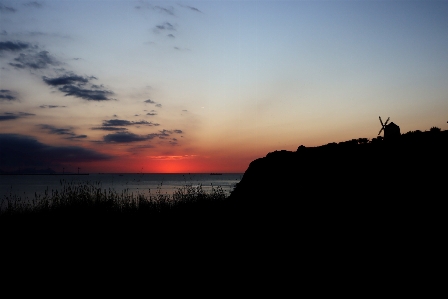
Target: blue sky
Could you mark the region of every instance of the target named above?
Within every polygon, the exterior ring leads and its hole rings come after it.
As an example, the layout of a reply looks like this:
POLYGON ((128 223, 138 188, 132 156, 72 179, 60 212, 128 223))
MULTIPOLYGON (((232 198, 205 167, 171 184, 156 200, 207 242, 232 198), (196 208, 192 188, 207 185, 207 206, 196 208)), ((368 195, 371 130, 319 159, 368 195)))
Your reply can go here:
MULTIPOLYGON (((0 0, 0 137, 14 145, 30 144, 66 153, 57 162, 35 158, 29 165, 54 168, 82 166, 90 171, 136 172, 142 170, 149 172, 243 172, 251 161, 275 150, 296 150, 299 145, 314 146, 357 138, 375 138, 381 126, 377 117, 387 118, 399 125, 402 133, 413 130, 427 130, 434 125, 447 130, 448 110, 448 1, 442 1, 101 1, 8 1, 0 0)), ((18 162, 17 167, 26 167, 18 162)))

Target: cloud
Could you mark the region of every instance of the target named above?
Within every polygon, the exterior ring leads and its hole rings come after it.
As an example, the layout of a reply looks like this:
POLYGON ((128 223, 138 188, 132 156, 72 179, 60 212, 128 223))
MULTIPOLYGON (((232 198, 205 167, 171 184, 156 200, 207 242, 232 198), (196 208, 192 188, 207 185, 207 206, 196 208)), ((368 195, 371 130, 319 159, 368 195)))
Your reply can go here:
POLYGON ((171 6, 167 8, 159 6, 153 6, 153 9, 163 13, 165 13, 169 15, 174 15, 174 8, 172 7, 171 6))
POLYGON ((158 114, 154 112, 150 112, 145 115, 151 116, 154 116, 158 114))
POLYGON ((193 11, 201 13, 204 13, 198 9, 198 8, 186 5, 178 4, 179 6, 190 10, 193 11))
POLYGON ((51 105, 42 105, 38 107, 43 108, 51 108, 49 109, 56 108, 64 108, 68 106, 51 105))
POLYGON ((139 125, 158 126, 159 126, 159 124, 145 121, 144 120, 138 121, 137 122, 125 120, 117 119, 112 119, 110 120, 104 120, 102 126, 104 127, 113 126, 111 127, 122 126, 139 125))
POLYGON ((148 9, 160 12, 160 13, 165 14, 172 16, 174 16, 174 7, 170 6, 167 8, 160 6, 155 6, 145 2, 141 2, 140 5, 134 7, 139 10, 144 9, 148 9))
POLYGON ((43 6, 42 4, 36 1, 31 2, 25 3, 23 5, 27 7, 40 8, 43 6))
MULTIPOLYGON (((112 143, 127 143, 150 140, 156 138, 163 139, 167 139, 171 134, 176 133, 181 133, 181 130, 175 130, 173 131, 164 129, 159 131, 159 133, 153 133, 145 135, 138 135, 133 133, 127 132, 119 132, 111 134, 105 135, 103 138, 105 142, 112 143)), ((177 142, 177 138, 172 138, 169 143, 177 142)))
POLYGON ((161 108, 162 106, 162 105, 158 103, 158 104, 155 105, 156 107, 161 108))
POLYGON ((4 6, 4 5, 0 3, 0 12, 12 13, 16 12, 16 9, 15 9, 11 7, 4 6))
POLYGON ((172 138, 172 139, 168 141, 169 144, 174 146, 177 145, 178 145, 178 140, 176 138, 172 138))
POLYGON ((175 31, 175 25, 174 27, 171 23, 167 22, 165 22, 159 25, 156 25, 155 30, 159 31, 160 29, 160 31, 167 30, 171 30, 175 31))
POLYGON ((152 104, 155 104, 155 102, 150 99, 143 101, 146 103, 152 104))
MULTIPOLYGON (((28 43, 17 41, 16 42, 10 41, 6 41, 4 42, 0 42, 0 51, 17 51, 26 50, 24 49, 32 48, 32 45, 28 43)), ((5 36, 6 35, 7 35, 6 31, 3 31, 5 36)))
POLYGON ((62 163, 69 163, 88 162, 108 160, 113 157, 88 149, 75 146, 52 146, 41 143, 33 137, 24 135, 14 134, 0 134, 0 151, 2 158, 0 161, 0 169, 10 171, 26 168, 41 168, 56 167, 62 163))
POLYGON ((175 38, 176 37, 172 34, 168 34, 167 37, 171 38, 175 38))
POLYGON ((84 84, 89 82, 89 79, 84 77, 79 76, 72 74, 68 74, 70 75, 64 75, 59 77, 53 78, 48 78, 44 76, 42 77, 45 82, 49 85, 54 86, 65 85, 76 84, 76 83, 80 84, 84 84))
POLYGON ((174 133, 181 134, 184 132, 181 130, 175 129, 177 130, 173 130, 174 133))
POLYGON ((74 74, 70 72, 64 75, 57 77, 53 78, 49 78, 45 76, 42 77, 43 81, 47 84, 53 87, 58 87, 58 90, 66 94, 64 96, 72 96, 81 98, 90 101, 104 101, 113 100, 109 97, 114 94, 112 91, 104 89, 102 85, 91 84, 90 87, 86 87, 87 83, 89 83, 91 79, 97 79, 95 76, 85 77, 74 74))
POLYGON ((5 101, 13 101, 17 100, 17 98, 12 91, 4 89, 3 89, 1 90, 0 91, 0 102, 5 101))
POLYGON ((91 130, 96 130, 113 131, 125 131, 128 129, 126 128, 118 127, 106 126, 103 126, 99 127, 92 127, 91 130))
POLYGON ((175 46, 173 48, 178 51, 190 51, 190 49, 188 48, 182 48, 175 46))
POLYGON ((72 96, 84 99, 90 101, 105 101, 112 100, 112 99, 108 97, 115 94, 112 91, 99 89, 95 89, 91 88, 91 89, 79 87, 80 86, 70 85, 65 85, 61 87, 58 88, 61 92, 65 93, 65 96, 72 96))
POLYGON ((156 136, 148 135, 138 135, 133 133, 127 132, 116 132, 118 133, 109 134, 104 136, 103 138, 105 142, 112 143, 126 143, 149 140, 153 138, 156 136))
POLYGON ((33 116, 36 114, 20 112, 18 113, 4 112, 3 115, 0 115, 0 121, 14 120, 20 118, 28 116, 33 116))
POLYGON ((18 68, 45 69, 51 65, 56 66, 60 64, 57 60, 50 56, 48 51, 39 51, 41 52, 31 54, 27 54, 21 53, 18 57, 14 59, 16 61, 20 63, 9 63, 11 65, 18 68))
POLYGON ((67 135, 66 139, 80 139, 87 138, 87 135, 76 135, 72 130, 72 128, 58 128, 51 125, 45 124, 41 124, 39 125, 38 125, 41 129, 46 130, 48 133, 58 135, 67 135))

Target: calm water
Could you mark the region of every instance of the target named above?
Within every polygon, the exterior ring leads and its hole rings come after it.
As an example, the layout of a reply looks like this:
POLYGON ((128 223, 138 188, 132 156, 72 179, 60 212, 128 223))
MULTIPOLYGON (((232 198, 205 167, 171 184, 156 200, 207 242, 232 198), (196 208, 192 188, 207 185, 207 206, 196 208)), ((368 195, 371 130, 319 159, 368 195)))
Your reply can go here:
POLYGON ((24 200, 28 199, 32 200, 38 195, 44 196, 46 189, 50 196, 53 190, 61 191, 63 186, 69 184, 83 184, 88 183, 106 190, 112 189, 120 193, 125 190, 134 194, 154 195, 158 192, 165 194, 172 194, 178 189, 188 185, 195 186, 202 185, 202 189, 206 192, 211 191, 211 188, 220 186, 228 196, 236 184, 240 181, 243 175, 242 173, 224 173, 220 175, 200 174, 189 174, 99 174, 75 175, 0 175, 0 202, 7 198, 18 197, 24 200))

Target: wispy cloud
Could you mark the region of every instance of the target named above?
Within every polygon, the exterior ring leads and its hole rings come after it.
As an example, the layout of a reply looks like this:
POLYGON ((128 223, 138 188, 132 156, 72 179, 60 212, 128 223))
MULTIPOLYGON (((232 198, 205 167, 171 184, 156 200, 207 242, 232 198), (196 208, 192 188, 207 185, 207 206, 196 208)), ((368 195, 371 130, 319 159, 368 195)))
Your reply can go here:
POLYGON ((183 4, 178 3, 179 6, 183 8, 185 8, 192 11, 200 13, 204 13, 198 9, 198 8, 186 5, 181 5, 183 4))
POLYGON ((161 104, 154 101, 150 99, 146 100, 143 102, 150 104, 155 104, 155 106, 161 108, 162 106, 161 104))
POLYGON ((19 63, 10 63, 11 66, 22 69, 26 68, 35 69, 47 69, 50 65, 55 66, 61 64, 57 60, 50 55, 48 51, 40 51, 40 52, 28 54, 21 53, 18 57, 13 59, 19 63))
POLYGON ((119 127, 105 126, 101 126, 99 127, 92 127, 91 130, 96 130, 113 131, 127 131, 127 128, 119 127))
POLYGON ((0 89, 0 102, 9 101, 13 101, 17 100, 17 97, 14 92, 11 91, 6 89, 2 89, 1 91, 0 89))
POLYGON ((175 46, 172 48, 178 51, 190 51, 190 49, 188 48, 181 48, 177 46, 175 46))
POLYGON ((27 7, 37 8, 41 8, 43 5, 42 3, 35 1, 31 1, 33 2, 24 3, 23 5, 27 7))
POLYGON ((46 124, 41 124, 37 126, 51 134, 67 136, 64 138, 69 139, 80 139, 87 138, 87 135, 78 135, 74 133, 71 127, 65 128, 58 128, 54 126, 46 124))
POLYGON ((175 15, 174 11, 174 7, 170 6, 166 7, 159 6, 157 5, 153 5, 147 2, 141 1, 140 1, 139 5, 135 6, 135 9, 142 10, 147 9, 151 10, 156 11, 163 14, 173 16, 175 15))
POLYGON ((0 3, 0 12, 11 13, 13 13, 17 11, 15 8, 6 6, 0 3))
POLYGON ((133 121, 118 119, 112 119, 110 120, 104 120, 102 126, 104 127, 113 126, 111 127, 123 126, 140 125, 155 126, 159 126, 159 124, 157 123, 148 122, 144 120, 138 121, 133 121))
POLYGON ((174 26, 170 23, 169 22, 165 22, 161 24, 156 26, 156 29, 159 30, 176 30, 174 26))
POLYGON ((17 119, 24 117, 30 116, 34 116, 36 115, 31 113, 17 112, 19 113, 4 112, 2 116, 0 113, 0 121, 16 120, 17 119))
POLYGON ((51 108, 49 109, 56 108, 64 108, 68 106, 53 105, 42 105, 38 107, 43 108, 51 108))

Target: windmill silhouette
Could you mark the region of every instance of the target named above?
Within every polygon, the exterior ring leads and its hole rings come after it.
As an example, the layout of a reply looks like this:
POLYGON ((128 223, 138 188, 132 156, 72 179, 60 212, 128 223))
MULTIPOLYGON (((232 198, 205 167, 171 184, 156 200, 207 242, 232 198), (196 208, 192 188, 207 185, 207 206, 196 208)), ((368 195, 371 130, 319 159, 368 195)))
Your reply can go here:
POLYGON ((400 136, 401 135, 399 126, 392 122, 388 124, 390 118, 389 116, 385 123, 383 123, 381 117, 379 117, 380 122, 382 126, 378 134, 379 136, 383 130, 384 132, 384 140, 397 140, 400 136))
POLYGON ((380 135, 383 130, 385 130, 387 124, 390 118, 389 116, 388 118, 384 124, 383 123, 381 118, 379 115, 380 124, 381 122, 382 127, 379 132, 378 135, 380 135))

